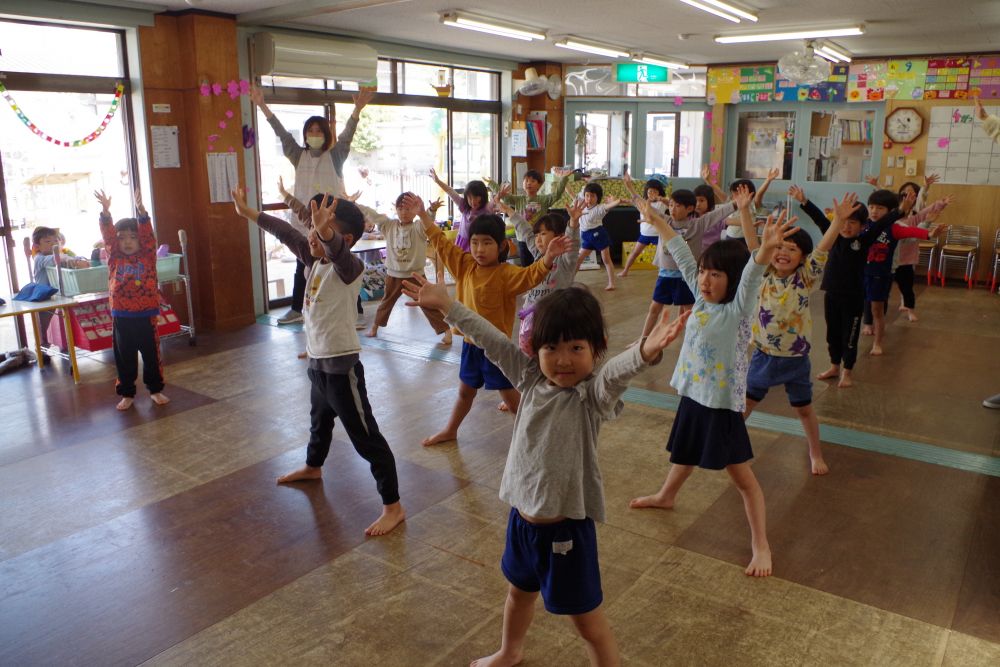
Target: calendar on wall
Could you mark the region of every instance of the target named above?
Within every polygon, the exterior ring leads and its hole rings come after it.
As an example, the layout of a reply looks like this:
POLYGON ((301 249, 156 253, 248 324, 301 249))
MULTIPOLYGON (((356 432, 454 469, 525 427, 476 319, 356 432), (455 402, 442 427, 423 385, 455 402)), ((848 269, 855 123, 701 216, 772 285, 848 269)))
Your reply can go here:
MULTIPOLYGON (((928 133, 925 174, 937 173, 944 183, 979 185, 1000 185, 1000 145, 989 137, 982 128, 982 123, 975 118, 975 108, 971 106, 936 106, 931 109, 931 121, 928 133)), ((999 107, 987 107, 987 113, 997 115, 1000 111, 999 107)))

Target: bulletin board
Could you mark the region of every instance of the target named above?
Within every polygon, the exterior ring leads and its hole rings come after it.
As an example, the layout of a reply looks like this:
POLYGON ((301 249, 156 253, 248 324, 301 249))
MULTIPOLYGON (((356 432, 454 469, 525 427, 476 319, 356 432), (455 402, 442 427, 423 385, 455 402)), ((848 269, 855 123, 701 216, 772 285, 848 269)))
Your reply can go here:
POLYGON ((848 102, 868 102, 884 100, 888 66, 887 61, 856 63, 851 64, 849 68, 846 96, 848 102))
POLYGON ((924 86, 924 99, 964 99, 968 97, 970 75, 971 71, 971 60, 964 58, 948 58, 928 60, 924 86))
POLYGON ((732 67, 710 68, 707 75, 707 100, 709 104, 721 103, 726 104, 771 102, 775 97, 775 66, 763 66, 761 67, 732 67))
POLYGON ((815 85, 799 85, 791 83, 779 73, 776 75, 774 101, 792 101, 841 102, 845 101, 849 70, 847 65, 832 65, 831 74, 827 80, 815 85))
POLYGON ((973 58, 970 70, 970 95, 976 95, 984 99, 1000 99, 1000 57, 984 57, 982 58, 973 58))
MULTIPOLYGON (((992 140, 982 129, 974 116, 975 107, 943 105, 933 107, 930 112, 931 122, 928 134, 925 172, 940 174, 943 183, 978 185, 1000 185, 1000 145, 992 140)), ((1000 114, 1000 107, 986 108, 989 114, 1000 114)))
POLYGON ((887 66, 885 92, 885 99, 915 100, 924 99, 925 83, 929 62, 925 59, 918 59, 900 60, 889 60, 887 66))

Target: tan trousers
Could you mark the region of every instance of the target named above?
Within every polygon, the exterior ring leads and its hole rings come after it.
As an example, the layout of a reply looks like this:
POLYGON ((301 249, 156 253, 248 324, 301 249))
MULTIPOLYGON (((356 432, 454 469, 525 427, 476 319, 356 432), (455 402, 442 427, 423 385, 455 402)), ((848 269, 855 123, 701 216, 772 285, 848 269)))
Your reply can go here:
MULTIPOLYGON (((376 312, 374 323, 380 327, 386 327, 391 312, 396 302, 402 294, 403 283, 405 279, 386 275, 384 294, 376 312)), ((436 333, 441 334, 448 330, 448 325, 444 320, 442 313, 436 309, 420 308, 436 333)))

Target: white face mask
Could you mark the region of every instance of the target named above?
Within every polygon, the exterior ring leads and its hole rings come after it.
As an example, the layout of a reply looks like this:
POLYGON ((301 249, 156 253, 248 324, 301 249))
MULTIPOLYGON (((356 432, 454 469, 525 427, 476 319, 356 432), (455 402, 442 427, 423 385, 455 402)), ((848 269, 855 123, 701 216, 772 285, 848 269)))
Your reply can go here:
POLYGON ((325 141, 325 138, 321 136, 310 136, 306 138, 306 144, 312 149, 321 149, 325 141))

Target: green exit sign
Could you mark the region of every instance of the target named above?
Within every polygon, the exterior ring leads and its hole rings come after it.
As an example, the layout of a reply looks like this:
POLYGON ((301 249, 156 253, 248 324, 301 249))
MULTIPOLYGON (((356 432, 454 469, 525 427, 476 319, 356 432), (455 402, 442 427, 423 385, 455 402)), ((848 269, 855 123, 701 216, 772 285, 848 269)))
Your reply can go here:
POLYGON ((670 80, 668 68, 662 66, 637 63, 622 63, 616 65, 616 77, 618 82, 623 83, 669 83, 670 80))

